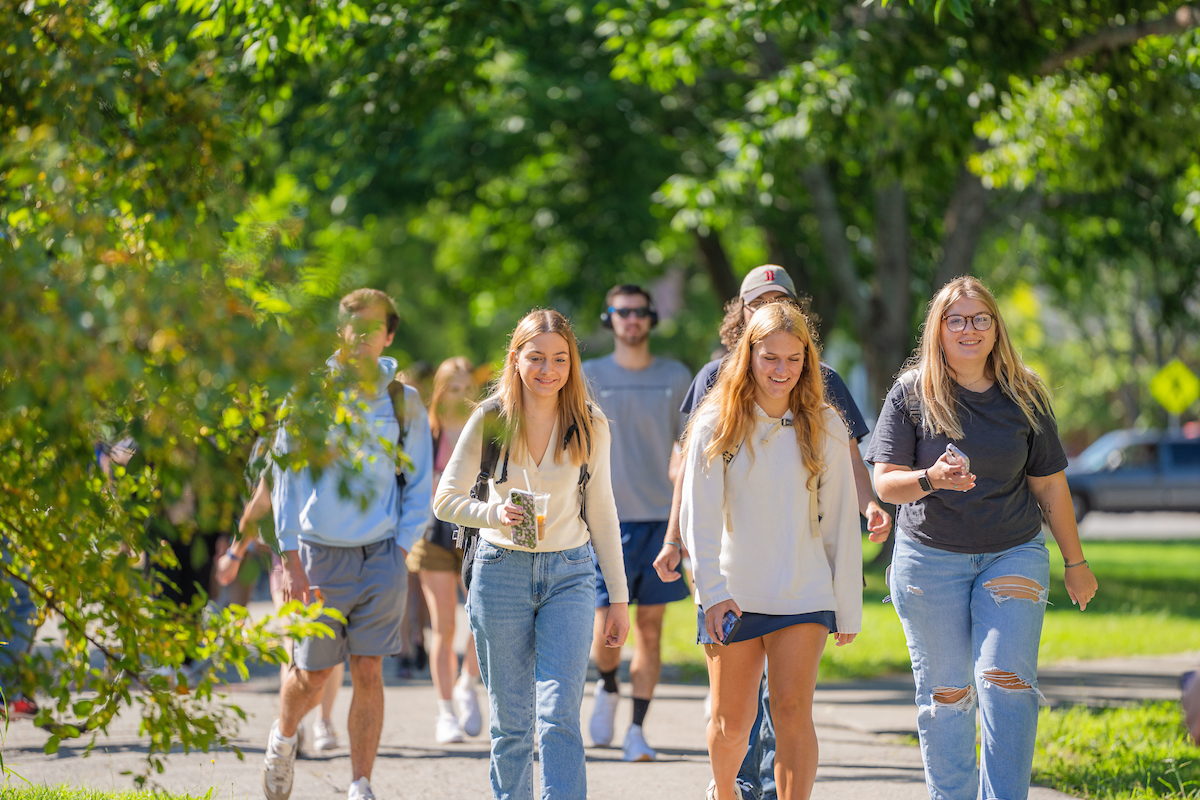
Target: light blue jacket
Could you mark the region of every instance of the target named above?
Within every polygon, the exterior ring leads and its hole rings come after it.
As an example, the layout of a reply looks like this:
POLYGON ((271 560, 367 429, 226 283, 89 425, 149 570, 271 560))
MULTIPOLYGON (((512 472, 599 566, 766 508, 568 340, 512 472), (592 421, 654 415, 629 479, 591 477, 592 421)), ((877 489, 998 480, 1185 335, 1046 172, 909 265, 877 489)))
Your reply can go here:
MULTIPOLYGON (((406 552, 423 536, 429 521, 433 470, 432 438, 427 414, 417 390, 405 385, 405 454, 411 463, 404 468, 407 483, 399 503, 394 462, 381 443, 397 443, 400 428, 387 389, 399 366, 394 358, 379 358, 380 374, 375 396, 362 399, 368 407, 357 424, 356 433, 369 430, 363 426, 368 420, 376 436, 364 436, 362 447, 349 461, 337 462, 326 468, 315 483, 308 469, 284 470, 276 466, 272 490, 272 499, 277 537, 282 551, 297 550, 300 541, 334 547, 366 546, 393 537, 406 552), (349 492, 345 493, 340 486, 344 483, 349 492)), ((291 444, 287 431, 281 426, 276 437, 275 453, 287 453, 291 444)), ((339 432, 331 432, 330 445, 343 435, 339 432)), ((329 361, 331 369, 337 370, 336 356, 329 361)))

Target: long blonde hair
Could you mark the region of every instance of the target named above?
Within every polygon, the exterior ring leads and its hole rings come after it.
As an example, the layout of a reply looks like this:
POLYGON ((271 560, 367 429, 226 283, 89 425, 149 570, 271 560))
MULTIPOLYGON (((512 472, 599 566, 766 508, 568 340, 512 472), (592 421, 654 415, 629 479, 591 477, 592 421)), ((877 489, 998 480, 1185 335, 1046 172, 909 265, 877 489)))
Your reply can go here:
MULTIPOLYGON (((446 359, 438 366, 433 379, 433 387, 428 412, 431 431, 435 440, 439 437, 449 410, 442 407, 450 382, 457 376, 466 376, 475 387, 474 374, 474 368, 470 361, 464 356, 455 356, 446 359)), ((474 400, 471 396, 468 400, 474 400)))
POLYGON ((698 419, 708 414, 715 415, 716 427, 703 453, 705 468, 715 459, 746 444, 753 459, 753 431, 757 421, 755 407, 756 384, 752 364, 753 348, 775 332, 786 332, 798 337, 804 348, 803 370, 788 399, 788 405, 794 416, 793 426, 805 469, 809 472, 808 488, 814 488, 814 480, 826 469, 823 457, 825 430, 824 409, 828 407, 820 365, 820 350, 808 318, 791 302, 773 302, 756 311, 720 371, 717 380, 690 421, 687 440, 690 446, 692 428, 698 419))
MULTIPOLYGON (((557 333, 567 342, 569 355, 569 374, 563 387, 559 390, 557 416, 560 436, 565 436, 572 425, 576 425, 578 435, 572 436, 566 447, 572 462, 578 467, 588 461, 588 448, 594 435, 594 423, 587 401, 587 395, 576 338, 568 321, 563 315, 553 309, 536 309, 525 316, 517 325, 510 339, 503 367, 493 392, 483 403, 495 402, 499 404, 501 420, 504 424, 504 434, 513 456, 527 451, 526 430, 522 402, 522 383, 518 369, 518 356, 521 348, 537 336, 546 333, 557 333)), ((561 461, 562 446, 553 440, 550 444, 556 464, 561 461)))
POLYGON ((996 332, 996 340, 985 366, 985 375, 995 381, 1005 395, 1019 406, 1034 431, 1041 431, 1041 424, 1037 416, 1052 413, 1049 392, 1036 372, 1024 364, 1011 341, 994 296, 981 281, 971 276, 962 276, 946 284, 929 303, 918 350, 901 371, 900 378, 915 371, 914 383, 924 429, 931 433, 941 433, 957 441, 964 436, 957 409, 959 387, 946 360, 941 333, 943 315, 952 304, 965 297, 981 301, 992 316, 996 332))

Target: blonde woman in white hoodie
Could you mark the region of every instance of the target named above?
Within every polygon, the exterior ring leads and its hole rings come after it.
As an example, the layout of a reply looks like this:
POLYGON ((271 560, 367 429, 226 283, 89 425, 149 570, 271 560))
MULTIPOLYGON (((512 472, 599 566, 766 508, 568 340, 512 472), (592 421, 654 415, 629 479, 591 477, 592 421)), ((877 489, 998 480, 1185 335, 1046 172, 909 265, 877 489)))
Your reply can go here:
POLYGON ((735 780, 754 718, 765 658, 788 667, 768 672, 777 739, 775 771, 778 798, 786 800, 810 797, 819 758, 811 705, 825 637, 834 633, 838 646, 851 643, 861 628, 862 602, 861 536, 846 425, 826 401, 819 363, 819 349, 805 314, 790 304, 770 304, 755 313, 719 379, 693 418, 687 438, 682 525, 693 563, 698 610, 698 640, 705 648, 714 705, 707 736, 713 775, 708 800, 741 798, 735 780))

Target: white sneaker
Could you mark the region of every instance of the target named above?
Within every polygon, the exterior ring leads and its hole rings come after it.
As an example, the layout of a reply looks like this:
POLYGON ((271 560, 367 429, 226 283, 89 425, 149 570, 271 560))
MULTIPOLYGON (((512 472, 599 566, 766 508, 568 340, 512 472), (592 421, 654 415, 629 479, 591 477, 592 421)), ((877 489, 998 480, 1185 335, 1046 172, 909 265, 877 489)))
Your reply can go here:
POLYGON ((623 760, 627 762, 651 762, 656 760, 656 752, 645 742, 642 726, 634 724, 630 727, 625 738, 623 748, 623 760))
POLYGON ((338 746, 337 735, 330 720, 322 719, 318 719, 313 725, 313 749, 318 752, 327 752, 336 749, 338 746))
POLYGON ((435 723, 435 740, 440 744, 461 743, 463 740, 463 732, 458 720, 453 714, 446 714, 442 713, 437 716, 435 723))
POLYGON ((298 749, 299 740, 289 743, 280 735, 277 720, 271 729, 265 751, 263 774, 263 789, 266 800, 288 800, 292 789, 295 759, 298 749))
POLYGON ((351 783, 348 792, 348 800, 376 800, 369 783, 368 778, 363 777, 351 783))
MULTIPOLYGON (((708 786, 706 794, 706 800, 716 800, 717 796, 715 779, 713 779, 708 786)), ((743 795, 740 787, 735 781, 735 798, 738 800, 743 800, 743 795)))
POLYGON ((452 693, 453 699, 458 708, 458 721, 463 733, 469 736, 478 736, 482 728, 482 719, 475 686, 458 681, 455 685, 452 693))
POLYGON ((597 682, 594 694, 595 702, 589 725, 589 731, 594 747, 606 747, 610 746, 614 736, 614 730, 615 716, 620 697, 619 693, 611 693, 605 690, 602 679, 597 682))

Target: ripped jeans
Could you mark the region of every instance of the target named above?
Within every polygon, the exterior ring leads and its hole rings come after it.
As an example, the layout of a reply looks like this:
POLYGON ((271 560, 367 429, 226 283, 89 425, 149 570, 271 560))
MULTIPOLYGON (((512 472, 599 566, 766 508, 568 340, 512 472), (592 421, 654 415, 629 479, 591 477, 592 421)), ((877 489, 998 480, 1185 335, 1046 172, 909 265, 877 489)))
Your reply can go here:
POLYGON ((997 553, 961 554, 925 546, 898 530, 889 581, 893 604, 904 628, 915 678, 919 736, 930 800, 1025 800, 1028 796, 1038 716, 1037 657, 1049 583, 1049 557, 1042 532, 1029 542, 997 553), (982 745, 976 768, 976 705, 979 711, 982 745))

